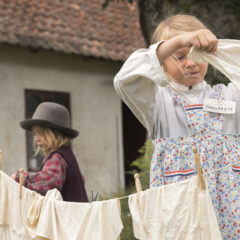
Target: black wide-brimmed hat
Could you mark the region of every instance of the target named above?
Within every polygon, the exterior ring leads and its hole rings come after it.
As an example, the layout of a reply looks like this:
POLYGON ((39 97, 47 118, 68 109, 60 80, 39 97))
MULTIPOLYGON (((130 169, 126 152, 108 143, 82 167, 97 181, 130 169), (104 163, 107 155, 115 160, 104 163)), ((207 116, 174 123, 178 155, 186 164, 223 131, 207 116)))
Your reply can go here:
POLYGON ((28 130, 32 130, 33 125, 34 126, 38 126, 57 130, 62 133, 70 137, 70 138, 74 138, 78 136, 79 132, 75 130, 70 127, 70 115, 68 109, 62 105, 56 103, 50 102, 44 102, 40 104, 39 104, 34 113, 31 119, 27 119, 23 121, 20 122, 20 126, 25 129, 28 130))

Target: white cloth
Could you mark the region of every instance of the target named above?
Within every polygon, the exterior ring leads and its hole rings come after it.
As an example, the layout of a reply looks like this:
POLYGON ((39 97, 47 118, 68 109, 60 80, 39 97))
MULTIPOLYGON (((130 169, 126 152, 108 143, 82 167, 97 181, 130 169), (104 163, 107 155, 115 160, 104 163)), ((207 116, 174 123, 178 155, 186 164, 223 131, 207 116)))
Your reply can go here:
POLYGON ((205 51, 200 50, 193 48, 191 48, 190 52, 188 57, 195 61, 196 62, 207 62, 209 63, 223 74, 239 89, 240 89, 240 41, 238 40, 222 39, 223 40, 219 40, 218 49, 217 53, 213 55, 214 54, 210 54, 205 51))
POLYGON ((11 228, 7 225, 3 225, 5 226, 0 226, 0 239, 3 240, 26 240, 26 238, 19 235, 15 232, 11 230, 11 228))
POLYGON ((62 201, 62 197, 59 191, 55 189, 48 191, 45 197, 23 187, 22 190, 22 199, 19 198, 19 184, 17 183, 1 171, 0 172, 0 232, 1 236, 0 240, 31 240, 29 239, 39 240, 117 240, 119 237, 123 227, 120 215, 120 203, 118 199, 89 203, 80 203, 66 202, 62 201))
MULTIPOLYGON (((146 49, 140 49, 134 52, 127 60, 114 79, 114 85, 118 94, 148 131, 149 135, 153 138, 189 136, 191 135, 186 119, 184 109, 176 103, 169 93, 166 88, 161 86, 166 85, 166 78, 159 63, 156 53, 156 49, 159 43, 157 43, 146 49)), ((223 99, 236 102, 236 114, 223 115, 223 133, 228 134, 240 134, 240 108, 238 107, 240 103, 240 92, 235 86, 239 86, 240 76, 238 68, 240 64, 239 58, 240 44, 240 40, 219 40, 218 54, 216 56, 208 54, 203 55, 204 59, 212 64, 224 74, 226 74, 235 85, 231 83, 226 86, 223 85, 223 99)), ((179 89, 178 94, 189 104, 194 104, 203 103, 203 100, 207 98, 213 94, 214 89, 209 85, 204 82, 194 86, 191 90, 183 86, 180 90, 176 83, 171 86, 179 89)), ((202 55, 202 52, 195 52, 194 48, 191 55, 202 55)))
MULTIPOLYGON (((19 192, 20 186, 18 183, 1 171, 0 172, 0 232, 1 240, 30 240, 34 239, 38 240, 49 240, 49 238, 40 237, 36 233, 35 238, 30 236, 31 228, 29 228, 30 225, 34 226, 38 221, 42 207, 42 203, 45 198, 39 194, 24 187, 22 187, 22 199, 19 198, 19 192)), ((60 192, 55 189, 48 192, 48 196, 49 195, 56 199, 62 199, 60 192)))
POLYGON ((185 239, 190 240, 220 240, 222 239, 213 207, 208 191, 205 190, 201 190, 198 184, 198 177, 196 176, 191 179, 172 184, 166 185, 156 188, 149 189, 140 193, 140 204, 141 208, 139 208, 137 197, 137 194, 129 195, 129 206, 133 222, 134 235, 137 239, 144 240, 153 240, 157 239, 172 240, 181 240, 185 239))
POLYGON ((19 184, 5 174, 0 170, 0 225, 1 239, 8 240, 18 240, 22 239, 26 240, 28 239, 26 230, 25 226, 26 224, 26 220, 29 208, 32 204, 35 197, 35 193, 23 187, 22 190, 22 199, 19 198, 19 184))
MULTIPOLYGON (((51 218, 50 214, 55 207, 55 201, 58 200, 62 201, 63 200, 61 194, 57 189, 53 189, 53 190, 48 191, 45 197, 39 196, 35 198, 33 203, 28 212, 27 218, 27 222, 26 226, 31 239, 39 239, 39 238, 43 239, 56 240, 54 239, 58 240, 61 238, 54 238, 50 233, 49 235, 50 232, 55 230, 56 229, 51 229, 52 224, 48 225, 49 222, 48 219, 52 219, 53 221, 57 220, 55 218, 51 218), (43 229, 46 231, 39 231, 43 229)), ((66 213, 63 210, 64 214, 66 213)))
POLYGON ((42 207, 42 211, 38 223, 32 232, 31 236, 34 237, 34 231, 38 237, 39 236, 54 240, 117 240, 121 232, 123 227, 120 216, 120 207, 118 199, 88 203, 77 203, 52 200, 54 199, 48 196, 47 195, 42 207))

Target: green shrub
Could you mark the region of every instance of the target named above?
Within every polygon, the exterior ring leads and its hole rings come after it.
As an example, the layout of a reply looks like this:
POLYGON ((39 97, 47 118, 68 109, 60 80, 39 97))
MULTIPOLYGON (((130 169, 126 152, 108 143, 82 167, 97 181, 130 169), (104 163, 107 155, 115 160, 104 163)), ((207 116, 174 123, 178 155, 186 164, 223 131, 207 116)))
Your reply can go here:
POLYGON ((150 172, 150 167, 152 156, 154 149, 154 147, 151 139, 148 139, 140 149, 139 148, 140 157, 136 159, 136 160, 132 162, 131 166, 137 168, 137 170, 133 170, 133 175, 139 170, 140 179, 141 183, 143 189, 147 189, 149 188, 150 172))
POLYGON ((208 69, 208 71, 205 77, 205 79, 209 84, 213 86, 213 85, 217 84, 222 83, 226 85, 230 82, 227 77, 226 77, 218 71, 211 66, 209 66, 208 69))
MULTIPOLYGON (((140 176, 141 186, 142 184, 142 189, 146 189, 149 188, 150 169, 150 165, 154 147, 151 139, 148 139, 140 149, 139 148, 140 157, 133 161, 131 165, 133 167, 137 169, 132 171, 131 174, 134 179, 134 173, 138 172, 140 176)), ((122 199, 121 202, 122 219, 124 227, 124 228, 121 234, 121 240, 130 240, 135 239, 133 233, 132 220, 128 205, 128 199, 122 199)), ((125 195, 126 194, 127 195, 131 194, 136 193, 136 189, 135 186, 131 186, 126 189, 125 195)))

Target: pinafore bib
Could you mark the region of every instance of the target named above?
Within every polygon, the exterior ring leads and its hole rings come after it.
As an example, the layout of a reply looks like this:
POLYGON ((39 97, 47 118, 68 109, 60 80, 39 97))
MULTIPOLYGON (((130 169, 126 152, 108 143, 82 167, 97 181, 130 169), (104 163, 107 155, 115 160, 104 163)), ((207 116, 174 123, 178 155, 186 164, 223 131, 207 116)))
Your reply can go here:
MULTIPOLYGON (((151 163, 150 182, 150 187, 157 187, 161 185, 177 182, 191 177, 197 174, 195 167, 192 148, 197 146, 199 153, 203 171, 216 214, 223 238, 234 240, 240 239, 240 136, 223 134, 223 119, 222 114, 203 111, 203 104, 198 104, 190 105, 168 86, 168 91, 179 105, 183 107, 186 115, 188 126, 191 131, 191 136, 172 138, 162 138, 153 140, 155 148, 151 163)), ((222 85, 215 85, 213 94, 210 98, 222 100, 222 85)))

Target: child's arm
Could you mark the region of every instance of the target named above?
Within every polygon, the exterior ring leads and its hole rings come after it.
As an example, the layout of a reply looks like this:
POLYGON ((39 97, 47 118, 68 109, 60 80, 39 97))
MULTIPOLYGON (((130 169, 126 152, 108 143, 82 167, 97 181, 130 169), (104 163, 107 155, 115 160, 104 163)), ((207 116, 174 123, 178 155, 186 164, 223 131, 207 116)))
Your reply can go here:
POLYGON ((126 61, 119 72, 114 79, 114 85, 117 92, 120 97, 128 106, 134 114, 139 120, 147 129, 151 136, 152 132, 154 119, 155 106, 157 90, 163 82, 166 83, 167 81, 159 63, 156 53, 156 49, 159 44, 156 44, 147 49, 141 49, 134 52, 126 61))
POLYGON ((156 96, 160 104, 158 104, 158 110, 161 114, 161 108, 163 108, 164 102, 160 86, 167 82, 167 81, 160 64, 161 64, 178 49, 184 47, 193 47, 203 49, 212 53, 217 51, 218 39, 207 29, 203 29, 197 31, 184 33, 176 36, 166 41, 152 45, 149 49, 141 49, 135 52, 130 56, 114 79, 114 85, 117 92, 121 98, 128 106, 139 120, 147 129, 151 136, 153 133, 153 127, 156 115, 156 96))
POLYGON ((176 36, 164 42, 160 45, 158 46, 157 50, 157 54, 159 61, 161 64, 170 56, 174 54, 174 52, 181 48, 188 47, 195 47, 195 48, 204 50, 210 53, 214 53, 217 51, 218 41, 216 37, 210 30, 206 29, 202 29, 196 31, 184 33, 176 36))
MULTIPOLYGON (((34 173, 25 173, 24 176, 25 174, 24 186, 34 191, 36 191, 44 195, 45 195, 47 191, 56 188, 57 188, 60 192, 62 188, 65 181, 66 175, 67 165, 65 161, 59 153, 54 153, 51 158, 47 160, 44 164, 43 168, 41 171, 34 173)), ((19 182, 19 171, 18 171, 15 178, 16 181, 19 182)))

